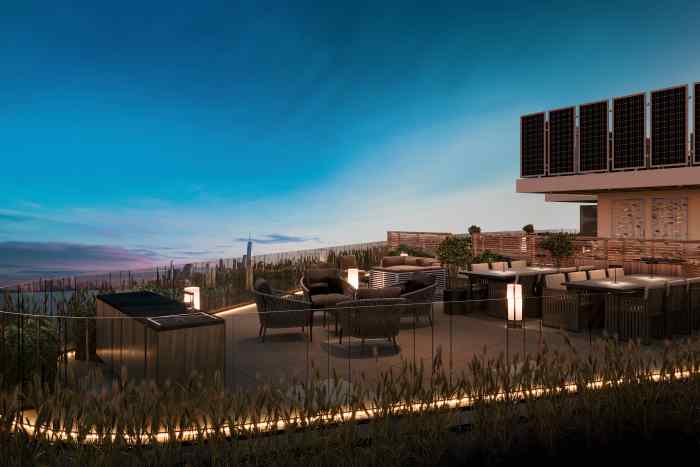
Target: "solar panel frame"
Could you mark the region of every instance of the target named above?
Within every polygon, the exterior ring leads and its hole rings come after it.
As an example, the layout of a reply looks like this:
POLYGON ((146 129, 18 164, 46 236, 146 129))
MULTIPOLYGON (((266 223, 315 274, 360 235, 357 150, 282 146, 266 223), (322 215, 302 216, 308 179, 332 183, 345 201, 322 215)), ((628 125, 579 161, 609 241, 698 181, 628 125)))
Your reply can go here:
POLYGON ((610 100, 606 99, 587 103, 579 105, 579 121, 578 144, 578 152, 577 156, 578 160, 578 173, 595 173, 606 172, 610 170, 610 147, 609 143, 610 139, 610 100), (583 111, 581 110, 585 107, 589 107, 601 105, 602 104, 606 105, 604 113, 605 117, 604 121, 605 125, 604 139, 603 143, 604 149, 603 168, 585 170, 582 158, 582 151, 584 140, 583 111))
POLYGON ((521 177, 539 177, 545 175, 547 154, 546 141, 546 116, 545 112, 539 112, 521 116, 521 128, 520 149, 521 177), (541 158, 541 171, 540 169, 539 162, 537 162, 534 170, 525 170, 530 167, 530 161, 528 161, 528 165, 526 165, 525 142, 525 123, 527 119, 533 118, 534 117, 541 117, 542 130, 541 133, 541 148, 542 153, 541 158))
POLYGON ((613 98, 613 133, 612 156, 612 170, 616 171, 623 170, 627 170, 642 169, 646 167, 646 93, 637 93, 624 96, 621 96, 613 98), (622 166, 617 163, 617 150, 623 146, 618 135, 620 129, 616 125, 616 118, 618 113, 615 109, 617 103, 621 101, 642 97, 643 102, 642 109, 642 127, 641 148, 642 152, 641 159, 641 163, 634 165, 628 165, 622 166))
MULTIPOLYGON (((686 166, 688 163, 688 85, 681 85, 650 91, 650 98, 651 107, 650 116, 651 121, 650 126, 650 167, 654 168, 673 167, 686 166), (660 124, 657 120, 658 116, 655 111, 658 105, 654 103, 654 97, 662 93, 676 90, 683 90, 683 110, 681 111, 683 116, 682 131, 682 159, 675 162, 663 163, 655 163, 655 159, 660 152, 658 146, 655 151, 655 144, 658 144, 658 138, 653 137, 656 133, 656 126, 660 124)), ((669 121, 673 120, 671 117, 669 121)))
POLYGON ((548 175, 568 175, 576 173, 575 147, 576 129, 576 107, 570 106, 548 111, 549 130, 547 135, 548 175), (557 123, 553 124, 552 114, 571 112, 571 118, 569 122, 566 122, 569 128, 562 128, 564 131, 563 137, 566 138, 566 132, 570 132, 570 145, 568 141, 565 148, 563 143, 562 148, 571 154, 570 155, 564 154, 563 157, 570 159, 570 168, 568 165, 569 160, 560 161, 553 159, 553 154, 556 158, 558 132, 557 123), (560 165, 564 170, 558 170, 560 165))
POLYGON ((698 148, 698 143, 700 139, 700 81, 693 84, 693 101, 694 105, 693 122, 693 148, 694 152, 693 163, 700 166, 700 151, 698 148))

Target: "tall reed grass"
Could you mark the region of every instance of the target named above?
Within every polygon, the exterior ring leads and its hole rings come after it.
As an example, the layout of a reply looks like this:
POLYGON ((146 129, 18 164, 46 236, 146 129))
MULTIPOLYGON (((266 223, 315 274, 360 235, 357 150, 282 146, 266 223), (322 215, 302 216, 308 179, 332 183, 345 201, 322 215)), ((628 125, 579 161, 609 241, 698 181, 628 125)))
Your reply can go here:
POLYGON ((536 353, 508 361, 504 356, 475 355, 460 375, 447 374, 439 350, 429 369, 407 362, 372 379, 363 377, 349 387, 336 377, 330 383, 316 376, 307 381, 290 381, 249 392, 226 392, 220 378, 208 382, 195 375, 183 385, 132 381, 125 375, 113 383, 93 374, 77 387, 46 386, 36 377, 30 384, 0 393, 0 450, 5 465, 368 465, 496 464, 536 452, 551 458, 610 445, 628 438, 647 440, 673 429, 688 443, 700 441, 700 354, 697 340, 667 345, 662 353, 650 352, 633 343, 597 342, 590 353, 580 355, 573 346, 557 351, 544 346, 536 353), (16 424, 17 419, 30 414, 34 425, 16 424), (66 439, 58 434, 64 430, 73 434, 66 439), (24 402, 23 413, 18 403, 21 398, 24 402))

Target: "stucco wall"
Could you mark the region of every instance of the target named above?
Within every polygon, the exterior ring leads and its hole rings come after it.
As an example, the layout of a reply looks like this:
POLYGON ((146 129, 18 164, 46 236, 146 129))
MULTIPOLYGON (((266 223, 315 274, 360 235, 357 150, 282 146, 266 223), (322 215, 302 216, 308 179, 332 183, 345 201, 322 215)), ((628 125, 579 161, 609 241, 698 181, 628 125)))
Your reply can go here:
POLYGON ((616 200, 635 199, 640 199, 644 200, 644 230, 646 239, 653 239, 652 224, 652 199, 666 197, 686 197, 688 201, 688 240, 700 240, 700 190, 665 190, 661 191, 638 191, 622 192, 598 193, 598 237, 613 237, 612 226, 612 216, 613 202, 616 200))

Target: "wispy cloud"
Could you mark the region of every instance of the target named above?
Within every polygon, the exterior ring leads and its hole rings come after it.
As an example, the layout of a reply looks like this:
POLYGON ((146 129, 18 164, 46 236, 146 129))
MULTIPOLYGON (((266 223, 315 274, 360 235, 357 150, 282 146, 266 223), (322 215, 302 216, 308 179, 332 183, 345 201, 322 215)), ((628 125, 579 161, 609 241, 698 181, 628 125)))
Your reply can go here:
POLYGON ((90 245, 50 242, 0 242, 0 285, 7 284, 11 282, 42 277, 51 277, 93 272, 102 272, 146 268, 162 260, 161 256, 154 251, 142 249, 132 250, 120 247, 100 245, 90 245))
POLYGON ((0 210, 0 221, 5 223, 5 230, 10 232, 14 229, 24 235, 29 231, 35 232, 56 231, 62 231, 71 232, 75 234, 84 234, 102 237, 114 238, 120 235, 113 230, 102 226, 79 222, 68 221, 48 216, 38 215, 30 215, 15 211, 9 210, 0 210))
MULTIPOLYGON (((250 238, 254 243, 274 245, 276 244, 302 243, 312 241, 321 242, 320 238, 317 236, 297 236, 272 233, 274 234, 269 234, 258 237, 250 238)), ((250 239, 244 237, 239 237, 235 239, 238 242, 246 242, 250 239)))

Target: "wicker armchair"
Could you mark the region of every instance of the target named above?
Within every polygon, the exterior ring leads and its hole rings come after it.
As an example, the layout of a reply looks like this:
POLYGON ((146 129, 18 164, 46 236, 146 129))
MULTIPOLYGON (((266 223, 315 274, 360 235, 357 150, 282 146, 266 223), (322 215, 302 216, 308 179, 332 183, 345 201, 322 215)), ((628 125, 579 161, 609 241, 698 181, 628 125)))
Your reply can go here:
POLYGON ((404 299, 412 305, 403 307, 403 316, 408 316, 413 317, 415 321, 420 317, 425 317, 432 326, 432 304, 434 297, 437 284, 434 276, 420 273, 415 273, 412 277, 413 281, 421 282, 426 285, 422 288, 401 294, 400 297, 404 299))
POLYGON ((365 339, 375 339, 384 338, 390 341, 398 349, 396 337, 399 333, 403 306, 407 301, 402 298, 395 298, 391 299, 373 299, 353 300, 342 302, 337 305, 337 312, 340 324, 339 335, 339 342, 342 343, 343 337, 353 337, 361 339, 364 345, 365 339))
POLYGON ((300 297, 280 291, 271 289, 267 281, 263 279, 257 279, 255 283, 253 292, 255 297, 260 325, 259 336, 264 343, 267 330, 299 327, 303 333, 306 326, 309 326, 309 339, 312 340, 311 303, 300 297))
POLYGON ((589 310, 579 306, 579 295, 574 293, 568 293, 565 286, 561 285, 565 281, 565 277, 563 273, 553 274, 545 276, 545 287, 543 291, 542 304, 542 325, 577 332, 583 331, 588 327, 589 321, 589 310))
POLYGON ((346 301, 355 297, 355 288, 340 276, 338 269, 334 268, 320 268, 318 269, 309 269, 305 271, 300 280, 300 286, 308 301, 312 303, 315 308, 322 308, 334 305, 341 301, 346 301))
POLYGON ((617 336, 620 340, 639 339, 647 345, 652 337, 662 337, 664 328, 664 315, 662 309, 663 298, 666 292, 664 288, 646 288, 643 293, 611 294, 606 295, 606 306, 605 327, 608 332, 617 336))

